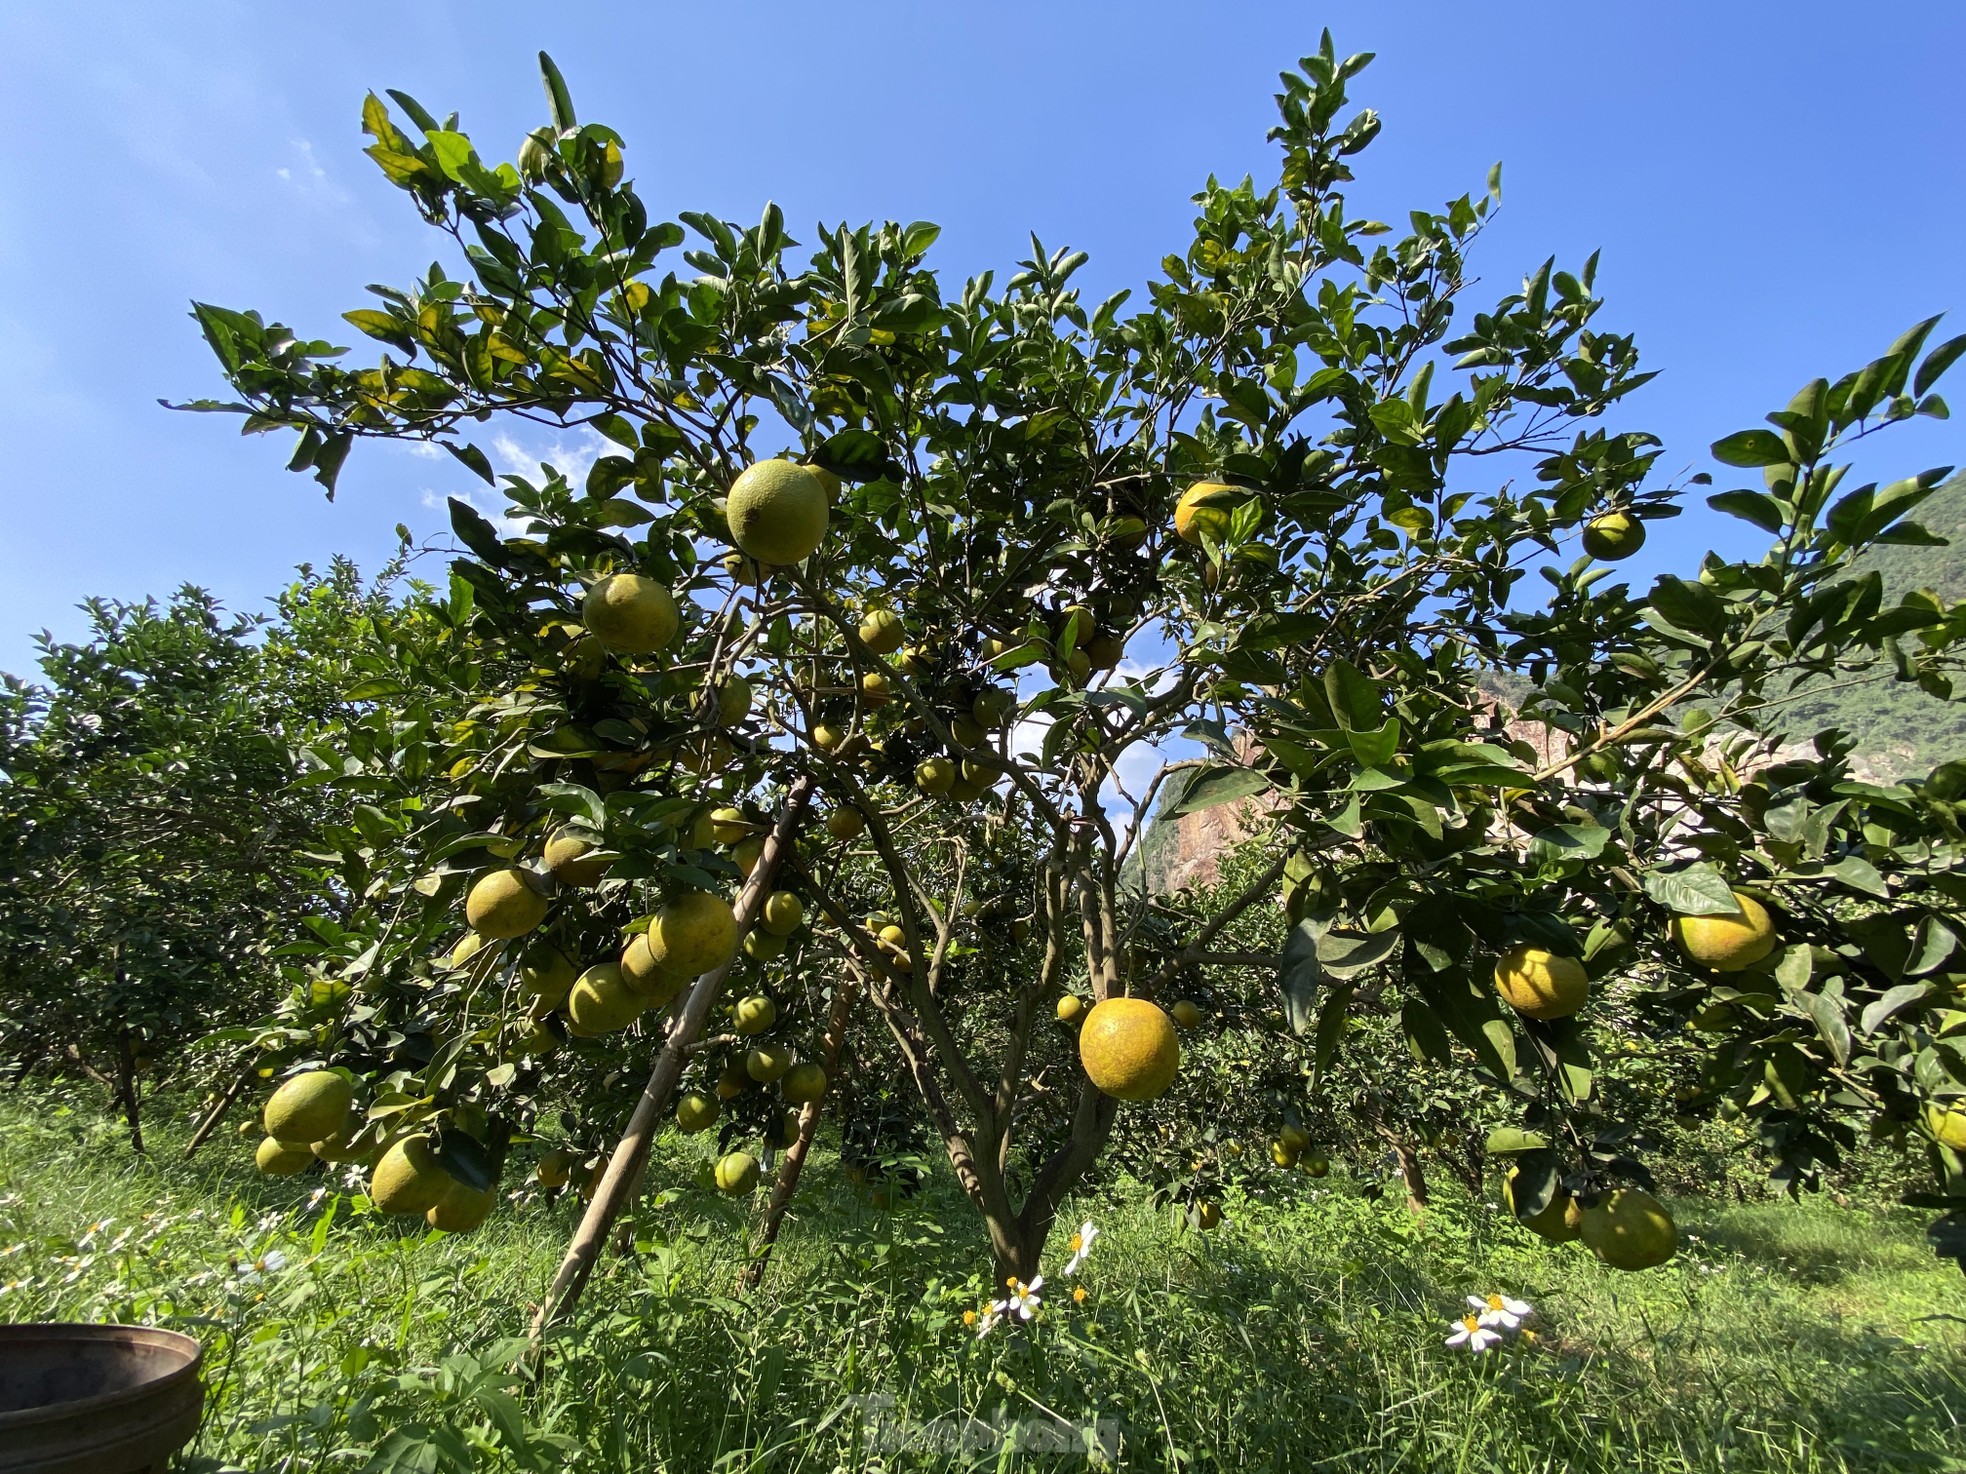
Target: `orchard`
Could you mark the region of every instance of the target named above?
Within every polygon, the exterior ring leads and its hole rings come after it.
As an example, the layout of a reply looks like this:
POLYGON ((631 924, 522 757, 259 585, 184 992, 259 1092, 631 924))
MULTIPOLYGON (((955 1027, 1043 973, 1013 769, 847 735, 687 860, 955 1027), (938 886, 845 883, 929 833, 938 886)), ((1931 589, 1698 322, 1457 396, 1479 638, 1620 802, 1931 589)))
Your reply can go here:
POLYGON ((755 1287, 822 1144, 886 1208, 947 1175, 973 1218, 952 1252, 988 1261, 992 1324, 1091 1250, 1079 1206, 1121 1179, 1148 1183, 1172 1233, 1233 1234, 1237 1200, 1384 1149, 1416 1207, 1428 1150, 1535 1235, 1629 1275, 1657 1271, 1685 1247, 1653 1162, 1657 1121, 1729 1123, 1787 1194, 1810 1192, 1859 1152, 1899 1162, 1938 1255, 1966 1262, 1966 761, 1891 785, 1853 773, 1848 737, 1792 720, 1805 684, 1876 669, 1950 700, 1966 636, 1966 607, 1920 591, 1889 601, 1867 553, 1937 543, 1916 518, 1950 467, 1853 485, 1855 442, 1946 409, 1937 387, 1966 344, 1921 321, 1864 365, 1801 365, 1797 393, 1696 460, 1633 425, 1650 372, 1596 287, 1596 260, 1531 263, 1517 289, 1483 295, 1471 263, 1501 182, 1391 224, 1356 214, 1346 194, 1381 125, 1350 96, 1370 56, 1341 56, 1329 40, 1281 79, 1271 179, 1207 184, 1154 281, 1095 303, 1078 290, 1084 254, 1041 246, 1000 273, 942 278, 928 222, 792 229, 774 205, 743 226, 638 190, 632 141, 582 116, 544 53, 546 116, 513 156, 398 91, 363 103, 369 157, 429 227, 440 263, 320 327, 200 302, 194 312, 232 396, 181 405, 294 437, 290 465, 327 490, 370 440, 434 447, 488 486, 497 517, 451 499, 456 560, 395 633, 371 641, 295 754, 290 783, 334 817, 311 847, 323 911, 275 938, 280 1001, 206 1034, 210 1129, 235 1099, 257 1118, 231 1149, 271 1177, 356 1168, 373 1212, 464 1234, 536 1196, 582 1204, 562 1263, 529 1323, 535 1345, 570 1319, 595 1267, 657 1212, 648 1179, 692 1135, 717 1144, 695 1191, 744 1203, 745 1283, 755 1287), (1147 882, 1150 836, 1210 810, 1240 826, 1224 884, 1168 895, 1147 882), (1713 553, 1637 589, 1620 572, 1659 522, 1735 518, 1767 541, 1752 560, 1713 553), (496 475, 480 442, 512 421, 602 438, 588 474, 496 475), (1670 1105, 1626 1071, 1639 1047, 1675 1050, 1670 1105))

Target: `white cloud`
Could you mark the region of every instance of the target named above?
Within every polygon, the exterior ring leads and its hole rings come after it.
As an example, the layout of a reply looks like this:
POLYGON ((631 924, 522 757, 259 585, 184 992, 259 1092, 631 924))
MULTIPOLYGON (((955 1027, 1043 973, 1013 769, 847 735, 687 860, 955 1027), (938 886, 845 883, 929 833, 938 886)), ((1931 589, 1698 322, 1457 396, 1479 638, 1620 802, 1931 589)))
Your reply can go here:
POLYGON ((470 506, 492 523, 502 537, 524 536, 530 531, 531 523, 528 518, 516 518, 479 501, 477 495, 468 490, 445 493, 426 488, 422 493, 421 499, 423 507, 448 515, 447 499, 454 498, 470 506))
POLYGON ((319 161, 310 140, 303 138, 295 138, 289 141, 294 154, 294 162, 274 169, 275 176, 287 184, 305 201, 313 205, 339 208, 353 203, 353 194, 333 179, 319 161))
POLYGON ((582 487, 595 461, 607 450, 609 443, 591 427, 579 426, 563 431, 530 428, 517 434, 504 427, 495 432, 486 448, 498 472, 532 477, 538 476, 542 464, 553 466, 576 488, 582 487))

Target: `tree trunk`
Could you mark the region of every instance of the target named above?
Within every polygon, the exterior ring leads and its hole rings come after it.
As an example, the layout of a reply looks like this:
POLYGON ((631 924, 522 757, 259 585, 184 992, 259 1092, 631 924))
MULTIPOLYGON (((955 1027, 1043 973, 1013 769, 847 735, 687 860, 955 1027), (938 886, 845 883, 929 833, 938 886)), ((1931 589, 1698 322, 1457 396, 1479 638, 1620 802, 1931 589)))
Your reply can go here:
MULTIPOLYGON (((824 1099, 807 1103, 801 1110, 799 1137, 785 1153, 766 1213, 765 1222, 751 1260, 741 1275, 737 1287, 739 1294, 757 1286, 762 1279, 817 1130, 824 1099)), ((821 1048, 821 1063, 830 1084, 836 1077, 840 1053, 857 996, 857 982, 851 975, 837 983, 821 1048)))
MULTIPOLYGON (((700 1034, 737 954, 734 947, 731 959, 696 980, 681 1011, 671 1023, 642 1094, 531 1325, 529 1360, 537 1368, 546 1331, 571 1311, 582 1292, 612 1225, 633 1196, 640 1181, 655 1131, 687 1063, 689 1047, 700 1034)), ((817 782, 807 775, 793 783, 772 832, 766 837, 757 865, 740 890, 735 909, 739 941, 748 933, 770 888, 782 855, 788 850, 817 782)))
POLYGON ((115 1088, 116 1102, 122 1111, 128 1124, 133 1152, 141 1155, 145 1153, 140 1116, 140 1106, 134 1056, 127 1029, 118 1032, 115 1088))
POLYGON ((1408 1208, 1417 1211, 1424 1208, 1429 1204, 1429 1194, 1416 1149, 1407 1144, 1395 1141, 1392 1145, 1406 1189, 1408 1208))
POLYGON ((198 1125, 186 1147, 184 1155, 186 1159, 191 1158, 222 1122, 232 1106, 249 1081, 254 1078, 255 1072, 250 1062, 221 1094, 198 1125))

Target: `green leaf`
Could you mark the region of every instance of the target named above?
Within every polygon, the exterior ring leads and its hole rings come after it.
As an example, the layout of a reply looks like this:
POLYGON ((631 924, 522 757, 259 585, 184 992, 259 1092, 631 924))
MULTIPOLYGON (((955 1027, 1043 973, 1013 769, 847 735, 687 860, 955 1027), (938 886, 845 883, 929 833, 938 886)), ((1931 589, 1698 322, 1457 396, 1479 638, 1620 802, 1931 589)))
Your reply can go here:
POLYGON ((1346 731, 1346 737, 1354 755, 1362 766, 1371 768, 1384 767, 1398 754, 1401 731, 1397 718, 1388 718, 1380 727, 1368 731, 1353 727, 1346 731))
POLYGON ((1966 350, 1966 333, 1942 343, 1931 351, 1920 366, 1913 380, 1913 396, 1922 397, 1966 350))
POLYGON ((1787 464, 1790 458, 1789 449, 1780 437, 1772 431, 1758 428, 1734 433, 1712 444, 1711 451, 1714 458, 1727 465, 1739 467, 1756 467, 1787 464))
POLYGON ((1166 818, 1198 812, 1267 791, 1273 786, 1270 778, 1257 770, 1236 765, 1218 764, 1200 768, 1186 786, 1179 800, 1166 811, 1166 818))
POLYGON ((509 562, 509 555, 492 524, 474 508, 458 498, 448 498, 448 504, 452 528, 461 541, 478 557, 495 567, 501 567, 509 562))
POLYGON ((1531 841, 1531 858, 1543 864, 1558 864, 1572 860, 1591 860, 1599 857, 1612 837, 1610 830, 1594 823, 1575 823, 1550 827, 1536 834, 1531 841))
POLYGON ((1889 886, 1874 866, 1860 856, 1848 855, 1827 869, 1827 873, 1849 888, 1883 899, 1890 899, 1889 886))
POLYGON ((1866 1006, 1860 1017, 1860 1031, 1867 1035, 1875 1033, 1889 1019, 1905 1009, 1922 1001, 1934 992, 1932 983, 1922 981, 1895 985, 1866 1006))
POLYGON ((473 444, 438 441, 446 450, 488 484, 495 484, 496 478, 487 456, 473 444))
POLYGON ((1285 941, 1279 962, 1278 982, 1286 1003, 1289 1025, 1294 1034, 1301 1036, 1310 1031, 1314 1021, 1314 1006, 1322 973, 1317 956, 1319 927, 1306 920, 1294 926, 1285 941))
POLYGON ((1504 1127, 1493 1130, 1486 1137, 1485 1150, 1490 1155, 1504 1156, 1545 1149, 1549 1146, 1548 1138, 1542 1134, 1517 1128, 1504 1127))
POLYGON ((1696 863, 1677 870, 1654 870, 1646 872, 1642 878, 1644 890, 1654 902, 1678 914, 1693 916, 1736 916, 1742 913, 1726 878, 1708 863, 1696 863))
POLYGON ((559 69, 547 52, 540 50, 538 60, 547 97, 551 121, 556 129, 563 131, 576 128, 577 121, 569 90, 559 69))
POLYGON ((1339 658, 1327 668, 1322 681, 1337 724, 1349 731, 1378 729, 1383 721, 1383 701, 1379 686, 1349 662, 1339 658))
POLYGON ((1312 1083, 1314 1091, 1335 1056, 1346 1029, 1354 987, 1349 983, 1342 983, 1329 992, 1318 1019, 1314 1048, 1313 1077, 1312 1083))
POLYGON ((866 429, 850 428, 836 433, 820 445, 811 455, 812 462, 848 481, 861 482, 878 479, 889 469, 889 460, 885 443, 879 435, 866 429))
POLYGON ((409 356, 414 356, 418 350, 416 341, 405 325, 387 313, 373 309, 355 309, 342 314, 343 318, 368 336, 397 348, 409 356))
POLYGON ((1401 1007, 1401 1024, 1411 1052, 1417 1062, 1444 1065, 1451 1061, 1451 1046, 1446 1030, 1431 1007, 1418 997, 1408 997, 1401 1007))
POLYGON ((1720 493, 1708 498, 1708 505, 1716 510, 1747 521, 1771 534, 1779 534, 1786 520, 1783 511, 1773 498, 1765 493, 1746 489, 1740 489, 1720 493))
POLYGON ((551 809, 585 819, 596 833, 606 833, 607 812, 604 801, 598 793, 584 786, 570 783, 548 783, 539 786, 534 793, 551 809))
POLYGON ((1317 943, 1317 959, 1332 976, 1348 979, 1388 959, 1399 948, 1402 938, 1397 929, 1373 933, 1342 932, 1334 929, 1324 933, 1317 943))

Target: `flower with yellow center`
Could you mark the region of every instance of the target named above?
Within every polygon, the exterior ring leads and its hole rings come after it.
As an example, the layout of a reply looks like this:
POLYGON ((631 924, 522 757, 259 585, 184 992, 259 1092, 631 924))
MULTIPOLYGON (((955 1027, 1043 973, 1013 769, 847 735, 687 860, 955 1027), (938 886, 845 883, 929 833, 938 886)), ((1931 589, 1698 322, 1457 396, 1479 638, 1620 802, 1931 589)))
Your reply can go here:
POLYGON ((1483 1325, 1480 1317, 1471 1312, 1454 1322, 1455 1330, 1444 1342, 1449 1349, 1465 1349, 1474 1354, 1483 1353, 1503 1340, 1502 1333, 1483 1325))
POLYGON ((1074 1288, 1073 1293, 1073 1298, 1075 1303, 1083 1304, 1088 1297, 1088 1293, 1083 1285, 1074 1288))
POLYGON ((1087 1257, 1100 1231, 1090 1220, 1086 1220, 1067 1242, 1071 1257, 1061 1273, 1068 1277, 1076 1273, 1087 1257))
POLYGON ((1519 1330, 1524 1323, 1534 1318, 1535 1308, 1527 1302, 1496 1294, 1485 1297, 1469 1295, 1466 1302, 1475 1311, 1482 1326, 1490 1328, 1500 1327, 1511 1332, 1519 1330))

